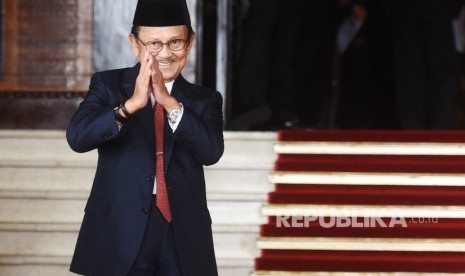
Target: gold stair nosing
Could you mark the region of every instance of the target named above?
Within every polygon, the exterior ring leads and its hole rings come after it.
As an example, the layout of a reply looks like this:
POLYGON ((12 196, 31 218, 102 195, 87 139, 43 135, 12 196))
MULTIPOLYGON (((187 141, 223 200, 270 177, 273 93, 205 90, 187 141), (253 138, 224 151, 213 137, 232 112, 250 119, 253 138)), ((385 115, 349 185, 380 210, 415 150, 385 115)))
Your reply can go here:
POLYGON ((434 142, 428 143, 423 142, 419 143, 415 142, 316 142, 318 141, 312 142, 290 141, 292 142, 279 142, 274 145, 275 152, 279 154, 337 154, 348 155, 352 154, 361 155, 465 155, 465 143, 445 143, 441 142, 435 143, 434 142))
POLYGON ((310 271, 273 271, 257 270, 252 273, 251 276, 401 276, 399 275, 406 276, 465 276, 465 273, 437 273, 405 272, 336 272, 314 271, 316 272, 310 271))
POLYGON ((257 247, 262 250, 266 249, 275 250, 322 250, 377 251, 401 251, 424 252, 465 252, 465 239, 436 239, 392 238, 355 238, 299 237, 260 237, 257 242, 257 247))
POLYGON ((293 171, 274 171, 267 176, 270 183, 289 184, 317 184, 330 185, 334 184, 353 185, 389 185, 434 186, 465 186, 465 174, 426 173, 402 173, 380 172, 323 172, 317 171, 313 172, 293 171))

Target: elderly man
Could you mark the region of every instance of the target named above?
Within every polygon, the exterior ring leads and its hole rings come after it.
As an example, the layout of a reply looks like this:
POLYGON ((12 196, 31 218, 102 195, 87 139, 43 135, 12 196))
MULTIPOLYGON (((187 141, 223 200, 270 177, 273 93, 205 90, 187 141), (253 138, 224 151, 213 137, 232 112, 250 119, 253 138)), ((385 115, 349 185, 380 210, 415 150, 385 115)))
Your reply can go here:
POLYGON ((202 276, 217 275, 211 228, 211 219, 207 206, 203 166, 216 163, 223 154, 224 146, 223 135, 222 98, 219 92, 188 83, 181 75, 195 38, 185 0, 138 0, 132 31, 129 37, 133 51, 140 61, 135 67, 99 72, 93 75, 88 94, 71 120, 67 133, 67 140, 73 151, 82 152, 98 149, 99 156, 97 169, 91 192, 85 208, 85 213, 70 270, 83 275, 113 276, 136 275, 195 275, 202 276))

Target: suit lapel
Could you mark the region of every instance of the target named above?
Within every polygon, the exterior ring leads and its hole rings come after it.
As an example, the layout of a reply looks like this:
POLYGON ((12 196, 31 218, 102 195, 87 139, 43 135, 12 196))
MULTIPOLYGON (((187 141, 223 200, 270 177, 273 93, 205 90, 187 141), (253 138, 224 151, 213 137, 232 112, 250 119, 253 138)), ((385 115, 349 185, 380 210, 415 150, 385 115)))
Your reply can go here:
MULTIPOLYGON (((171 95, 174 97, 185 106, 190 106, 194 101, 193 95, 191 92, 191 86, 193 85, 188 82, 180 75, 175 81, 172 88, 171 95)), ((169 164, 174 149, 174 145, 173 132, 169 126, 166 114, 165 115, 165 123, 164 134, 164 164, 169 164)), ((167 174, 168 165, 164 165, 165 175, 167 174)))
MULTIPOLYGON (((154 126, 153 113, 152 108, 150 100, 145 107, 134 115, 135 119, 140 126, 140 129, 145 140, 147 144, 150 149, 155 149, 154 126)), ((122 87, 125 94, 123 96, 123 101, 129 99, 133 95, 135 86, 136 79, 138 75, 140 68, 140 63, 126 71, 123 77, 122 83, 122 87)))
POLYGON ((133 95, 135 86, 135 82, 139 72, 140 68, 140 63, 139 63, 134 66, 134 67, 130 68, 124 72, 122 77, 121 84, 123 88, 124 94, 122 95, 123 99, 123 101, 128 99, 133 95))

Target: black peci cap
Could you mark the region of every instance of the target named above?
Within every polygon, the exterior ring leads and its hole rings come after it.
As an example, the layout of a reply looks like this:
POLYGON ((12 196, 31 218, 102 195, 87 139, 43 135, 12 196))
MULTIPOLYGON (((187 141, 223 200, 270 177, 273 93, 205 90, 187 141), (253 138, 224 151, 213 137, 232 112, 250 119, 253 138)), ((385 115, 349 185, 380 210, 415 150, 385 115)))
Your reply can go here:
POLYGON ((186 0, 138 0, 133 22, 133 26, 146 26, 150 27, 155 26, 168 26, 191 25, 191 22, 186 0))

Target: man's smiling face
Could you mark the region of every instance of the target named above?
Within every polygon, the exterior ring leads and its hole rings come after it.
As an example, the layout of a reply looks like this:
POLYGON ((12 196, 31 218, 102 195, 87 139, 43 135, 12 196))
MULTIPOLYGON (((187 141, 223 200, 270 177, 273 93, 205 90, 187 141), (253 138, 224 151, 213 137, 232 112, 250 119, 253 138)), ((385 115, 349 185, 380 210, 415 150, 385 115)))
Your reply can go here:
POLYGON ((137 37, 131 33, 130 38, 134 53, 141 60, 144 56, 147 48, 144 44, 152 42, 160 42, 164 44, 160 50, 156 52, 150 51, 157 61, 165 82, 169 82, 174 80, 180 75, 182 70, 185 66, 187 61, 187 57, 191 49, 195 39, 193 34, 189 39, 187 26, 183 25, 179 26, 155 27, 140 27, 137 37), (185 46, 179 50, 174 51, 170 49, 169 43, 177 42, 175 41, 182 40, 186 41, 185 46))

